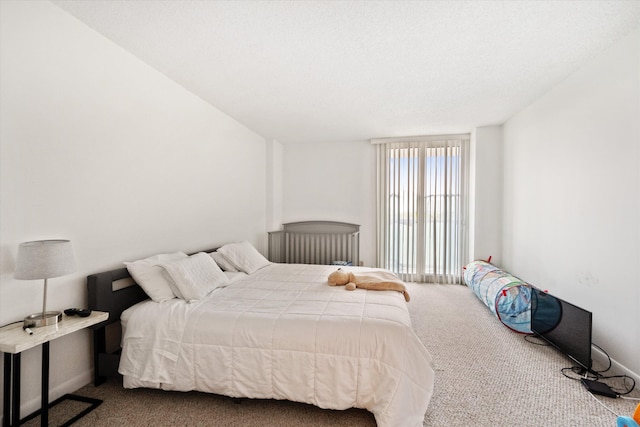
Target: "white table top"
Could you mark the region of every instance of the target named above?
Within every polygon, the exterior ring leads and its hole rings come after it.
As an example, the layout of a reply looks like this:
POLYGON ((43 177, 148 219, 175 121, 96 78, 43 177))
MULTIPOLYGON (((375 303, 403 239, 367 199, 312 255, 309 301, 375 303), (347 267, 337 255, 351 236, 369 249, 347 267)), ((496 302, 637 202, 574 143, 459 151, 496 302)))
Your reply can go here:
POLYGON ((36 328, 31 328, 33 335, 23 330, 23 321, 0 328, 0 352, 17 354, 44 343, 107 320, 109 315, 107 312, 96 311, 92 311, 91 315, 87 317, 72 316, 62 315, 62 320, 58 324, 36 328))

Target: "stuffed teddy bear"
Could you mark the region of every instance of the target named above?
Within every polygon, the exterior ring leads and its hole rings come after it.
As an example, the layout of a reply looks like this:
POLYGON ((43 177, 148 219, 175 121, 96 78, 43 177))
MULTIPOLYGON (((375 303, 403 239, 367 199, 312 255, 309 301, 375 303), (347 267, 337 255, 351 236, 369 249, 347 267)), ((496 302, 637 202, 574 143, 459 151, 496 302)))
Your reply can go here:
POLYGON ((331 286, 338 286, 345 285, 346 290, 354 290, 357 288, 371 290, 394 290, 402 293, 406 301, 410 302, 410 297, 403 282, 396 277, 393 273, 384 271, 371 271, 364 273, 353 274, 340 268, 331 273, 328 278, 328 284, 331 286))

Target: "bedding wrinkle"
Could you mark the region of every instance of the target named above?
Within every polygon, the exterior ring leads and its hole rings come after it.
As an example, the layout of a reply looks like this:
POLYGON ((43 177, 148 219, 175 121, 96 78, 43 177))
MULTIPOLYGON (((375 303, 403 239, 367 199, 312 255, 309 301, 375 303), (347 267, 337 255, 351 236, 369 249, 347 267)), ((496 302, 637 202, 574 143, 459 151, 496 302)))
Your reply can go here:
POLYGON ((174 299, 160 303, 146 301, 138 304, 139 309, 134 312, 129 321, 144 325, 144 327, 127 333, 123 339, 123 348, 127 348, 128 352, 122 352, 124 357, 121 361, 119 372, 124 375, 135 375, 144 381, 157 381, 161 383, 172 383, 175 376, 176 364, 179 356, 184 330, 183 323, 187 316, 188 304, 181 300, 174 299), (157 323, 144 322, 145 317, 157 318, 160 311, 166 314, 159 318, 157 323))
MULTIPOLYGON (((236 384, 236 366, 235 364, 236 360, 232 352, 231 363, 231 377, 230 375, 231 383, 231 391, 233 397, 242 397, 238 392, 238 388, 236 384)), ((235 317, 231 337, 232 341, 231 344, 231 348, 234 349, 235 347, 235 340, 238 329, 238 321, 243 314, 251 307, 245 307, 243 311, 240 311, 238 315, 235 317)), ((257 304, 258 300, 254 300, 253 306, 257 304)))
MULTIPOLYGON (((363 321, 365 315, 366 303, 369 297, 368 293, 365 297, 365 303, 361 305, 359 324, 359 329, 358 338, 359 336, 358 345, 358 360, 356 374, 356 397, 360 396, 361 390, 360 384, 361 380, 361 375, 363 352, 363 337, 362 330, 364 322, 363 321)), ((354 405, 358 404, 354 401, 354 405)))
MULTIPOLYGON (((318 401, 318 397, 317 397, 319 393, 317 380, 318 374, 318 358, 317 351, 319 347, 318 340, 318 336, 319 332, 318 323, 320 322, 316 322, 315 326, 314 343, 314 347, 316 351, 313 356, 314 365, 313 386, 314 394, 315 398, 313 403, 317 406, 323 408, 322 403, 318 401)), ((320 319, 325 312, 329 303, 330 302, 326 301, 322 310, 320 317, 320 319)))
MULTIPOLYGON (((271 343, 270 350, 272 364, 277 358, 274 351, 277 346, 276 342, 276 327, 280 322, 285 311, 290 308, 292 304, 295 299, 291 299, 288 304, 285 310, 281 311, 278 315, 276 322, 273 323, 271 334, 271 343)), ((270 382, 271 393, 272 396, 279 396, 280 394, 276 392, 276 388, 275 385, 277 380, 275 374, 275 369, 271 369, 271 384, 270 382)))
MULTIPOLYGON (((187 327, 183 330, 190 331, 189 339, 185 340, 184 334, 181 348, 184 352, 184 349, 189 347, 188 343, 196 342, 197 338, 196 335, 205 323, 203 320, 204 314, 195 309, 197 306, 203 302, 191 303, 189 308, 193 310, 193 315, 189 317, 187 327)), ((201 382, 204 377, 201 373, 207 370, 207 366, 202 366, 195 357, 195 351, 191 351, 184 354, 184 358, 189 360, 189 364, 192 368, 191 375, 194 380, 194 388, 197 389, 204 386, 201 382)))

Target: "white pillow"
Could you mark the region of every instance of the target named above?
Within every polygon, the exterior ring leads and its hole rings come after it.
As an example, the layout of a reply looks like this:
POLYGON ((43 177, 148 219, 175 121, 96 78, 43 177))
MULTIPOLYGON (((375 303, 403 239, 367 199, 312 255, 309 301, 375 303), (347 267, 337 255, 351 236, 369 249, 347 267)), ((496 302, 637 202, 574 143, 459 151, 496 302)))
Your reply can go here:
POLYGON ((220 248, 217 251, 223 254, 224 258, 237 268, 237 269, 246 273, 251 274, 264 267, 271 264, 263 255, 261 255, 247 240, 239 243, 233 243, 224 245, 220 248))
POLYGON ((172 288, 177 296, 188 302, 193 302, 201 299, 218 287, 225 285, 228 281, 227 277, 209 255, 203 252, 201 252, 187 258, 169 262, 163 263, 161 265, 172 280, 174 285, 172 288))
POLYGON ((159 254, 145 258, 144 261, 150 262, 154 265, 157 265, 163 262, 167 262, 182 259, 188 258, 188 255, 185 253, 181 251, 167 254, 159 254))
POLYGON ((135 281, 153 301, 158 302, 166 301, 177 297, 172 290, 170 283, 163 274, 163 269, 156 264, 185 258, 189 257, 183 252, 175 252, 177 253, 155 255, 142 260, 137 260, 133 262, 124 262, 125 266, 135 281))
POLYGON ((209 253, 209 254, 217 264, 223 271, 230 272, 238 272, 238 270, 228 261, 226 259, 222 254, 216 251, 216 252, 209 253))

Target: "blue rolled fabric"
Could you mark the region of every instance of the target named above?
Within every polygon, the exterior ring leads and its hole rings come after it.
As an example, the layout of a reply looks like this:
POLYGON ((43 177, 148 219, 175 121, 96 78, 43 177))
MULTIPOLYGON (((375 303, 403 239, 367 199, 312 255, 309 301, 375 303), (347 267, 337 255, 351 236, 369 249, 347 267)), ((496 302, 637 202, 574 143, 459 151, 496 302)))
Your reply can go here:
POLYGON ((518 278, 485 261, 477 260, 471 262, 465 267, 464 274, 465 283, 478 297, 498 318, 504 325, 517 332, 530 334, 531 286, 518 278))

